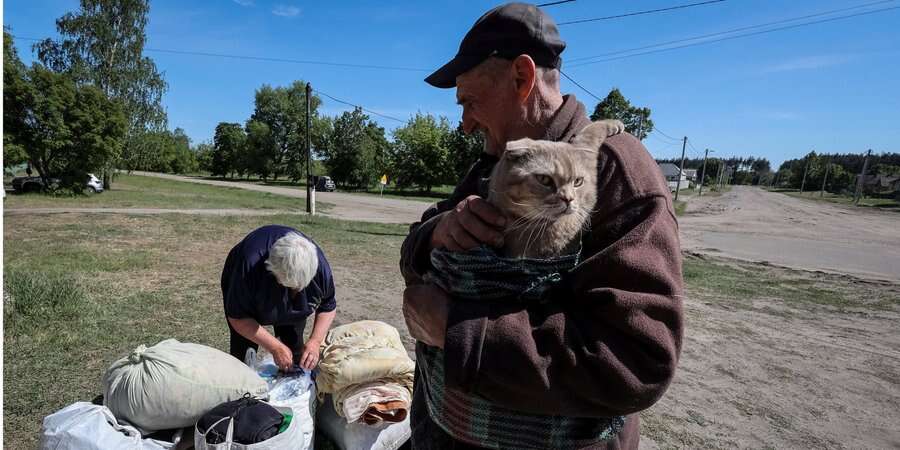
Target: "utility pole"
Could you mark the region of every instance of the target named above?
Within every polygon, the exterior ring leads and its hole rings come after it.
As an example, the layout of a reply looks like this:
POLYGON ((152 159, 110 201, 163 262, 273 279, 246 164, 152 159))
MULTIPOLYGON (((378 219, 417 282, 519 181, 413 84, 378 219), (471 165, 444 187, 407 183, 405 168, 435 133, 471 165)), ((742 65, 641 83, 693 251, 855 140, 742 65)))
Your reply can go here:
POLYGON ((639 117, 639 121, 638 132, 637 136, 640 142, 641 140, 642 142, 642 134, 643 124, 644 118, 642 113, 639 117))
POLYGON ((864 180, 867 169, 869 157, 872 151, 873 150, 869 149, 865 157, 863 167, 859 177, 855 194, 854 199, 854 204, 858 205, 862 192, 864 184, 864 180))
POLYGON ((699 189, 698 196, 702 196, 703 184, 705 177, 705 172, 707 161, 708 155, 710 150, 707 148, 705 151, 704 161, 703 164, 702 173, 700 177, 700 185, 699 189))
POLYGON ((806 163, 800 189, 800 192, 801 196, 804 191, 805 185, 805 183, 807 176, 809 165, 809 158, 807 155, 806 162, 806 163))
POLYGON ((679 169, 679 174, 676 186, 676 190, 675 199, 677 201, 679 196, 681 177, 682 179, 684 169, 683 168, 684 163, 686 146, 688 137, 687 139, 686 135, 683 140, 683 147, 681 159, 681 163, 679 169))
POLYGON ((306 182, 307 186, 306 199, 306 212, 310 214, 314 214, 313 210, 312 185, 312 181, 310 176, 311 156, 311 114, 310 110, 311 100, 311 83, 307 82, 305 91, 306 95, 306 148, 307 152, 306 165, 306 182))
POLYGON ((720 188, 719 184, 721 179, 721 174, 723 162, 722 164, 721 160, 717 166, 717 170, 715 182, 714 184, 717 190, 721 189, 720 188))
POLYGON ((824 194, 829 173, 830 169, 830 163, 826 163, 826 170, 820 192, 820 197, 824 197, 824 194))

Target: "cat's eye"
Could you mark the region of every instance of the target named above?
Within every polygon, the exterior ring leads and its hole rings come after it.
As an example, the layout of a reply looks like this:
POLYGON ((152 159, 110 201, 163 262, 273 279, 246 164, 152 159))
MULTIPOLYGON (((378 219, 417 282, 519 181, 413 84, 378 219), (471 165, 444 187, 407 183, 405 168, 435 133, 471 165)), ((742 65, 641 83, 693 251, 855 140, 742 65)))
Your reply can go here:
POLYGON ((584 181, 583 177, 577 177, 574 181, 574 187, 579 187, 583 185, 584 181))
POLYGON ((535 177, 538 182, 543 185, 549 187, 553 187, 554 183, 553 179, 549 176, 540 174, 536 174, 535 177))

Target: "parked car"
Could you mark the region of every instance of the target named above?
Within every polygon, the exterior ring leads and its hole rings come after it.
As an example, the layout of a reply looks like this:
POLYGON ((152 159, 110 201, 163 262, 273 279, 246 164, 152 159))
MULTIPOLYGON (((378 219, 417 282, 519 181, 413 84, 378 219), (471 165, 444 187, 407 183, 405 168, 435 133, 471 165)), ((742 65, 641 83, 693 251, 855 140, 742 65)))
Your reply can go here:
MULTIPOLYGON (((12 179, 11 183, 14 190, 21 193, 30 192, 35 192, 43 190, 44 186, 44 182, 42 178, 38 176, 26 176, 24 177, 16 177, 12 179)), ((104 190, 102 181, 93 174, 88 174, 85 186, 90 192, 99 193, 104 190)), ((61 180, 57 178, 50 178, 48 181, 51 187, 57 187, 61 180)))
POLYGON ((316 176, 315 179, 316 179, 315 186, 316 191, 323 191, 328 192, 335 191, 335 184, 333 180, 328 176, 316 176))

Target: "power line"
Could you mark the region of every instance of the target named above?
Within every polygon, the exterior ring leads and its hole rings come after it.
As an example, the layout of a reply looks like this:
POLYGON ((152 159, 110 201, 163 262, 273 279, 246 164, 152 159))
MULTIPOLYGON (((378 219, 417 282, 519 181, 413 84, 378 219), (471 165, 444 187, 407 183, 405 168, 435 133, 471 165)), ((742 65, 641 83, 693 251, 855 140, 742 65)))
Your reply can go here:
MULTIPOLYGON (((338 67, 400 71, 423 72, 429 72, 429 69, 424 69, 405 67, 373 65, 309 60, 305 60, 265 57, 207 52, 189 51, 155 48, 144 48, 145 51, 151 52, 193 56, 216 57, 246 60, 287 63, 311 65, 320 65, 338 67)), ((31 37, 13 36, 17 39, 39 42, 45 39, 29 38, 31 37)))
POLYGON ((639 47, 600 54, 594 56, 574 58, 567 61, 571 63, 637 51, 674 44, 740 32, 752 29, 762 28, 770 26, 838 13, 893 2, 896 0, 880 0, 873 2, 867 3, 850 7, 837 9, 801 16, 765 23, 741 27, 729 30, 706 34, 639 47))
POLYGON ((725 0, 709 0, 701 2, 656 9, 633 12, 616 15, 570 21, 557 23, 558 26, 575 24, 598 21, 608 20, 627 17, 650 14, 655 13, 687 8, 704 5, 724 2, 725 0))
POLYGON ((584 62, 572 65, 571 68, 611 61, 646 55, 685 48, 690 47, 715 43, 739 38, 752 36, 817 24, 829 22, 893 10, 900 9, 900 6, 891 7, 873 10, 849 15, 841 16, 798 24, 781 27, 750 33, 741 34, 718 39, 705 41, 648 51, 592 61, 584 62))
POLYGON ((357 108, 361 109, 361 110, 377 116, 396 121, 402 123, 407 123, 407 121, 394 117, 364 108, 364 107, 342 100, 336 98, 318 89, 314 89, 315 92, 324 96, 336 102, 340 103, 357 108))
POLYGON ((536 5, 537 7, 541 7, 552 6, 577 1, 575 0, 560 0, 562 1, 558 1, 540 4, 536 5))
POLYGON ((657 132, 661 135, 672 140, 680 143, 682 139, 678 138, 675 138, 665 133, 657 127, 654 125, 653 131, 657 132))
POLYGON ((602 101, 602 99, 597 96, 577 82, 561 70, 560 69, 560 74, 561 74, 570 81, 585 92, 594 98, 598 101, 602 101))

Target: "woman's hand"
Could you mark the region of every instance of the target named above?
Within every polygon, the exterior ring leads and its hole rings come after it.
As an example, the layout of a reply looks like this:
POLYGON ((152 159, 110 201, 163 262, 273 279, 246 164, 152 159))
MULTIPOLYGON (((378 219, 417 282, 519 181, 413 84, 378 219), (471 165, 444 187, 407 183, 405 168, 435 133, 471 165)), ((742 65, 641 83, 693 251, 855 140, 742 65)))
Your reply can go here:
POLYGON ((311 338, 305 343, 303 352, 299 363, 301 368, 305 370, 313 370, 317 365, 319 361, 319 351, 321 343, 320 341, 311 338))
POLYGON ((293 365, 293 354, 289 347, 276 340, 277 344, 273 345, 273 348, 268 349, 273 356, 276 365, 283 371, 287 371, 291 369, 293 365))

